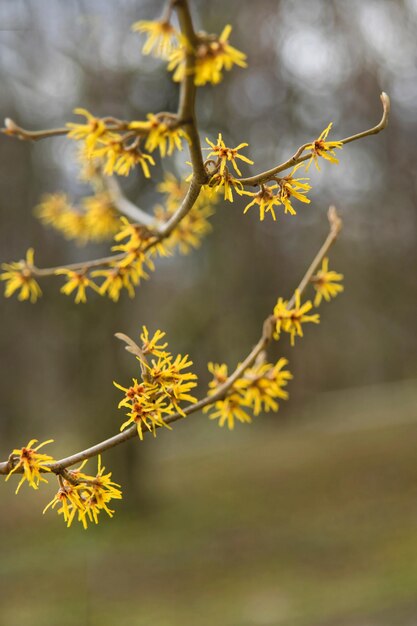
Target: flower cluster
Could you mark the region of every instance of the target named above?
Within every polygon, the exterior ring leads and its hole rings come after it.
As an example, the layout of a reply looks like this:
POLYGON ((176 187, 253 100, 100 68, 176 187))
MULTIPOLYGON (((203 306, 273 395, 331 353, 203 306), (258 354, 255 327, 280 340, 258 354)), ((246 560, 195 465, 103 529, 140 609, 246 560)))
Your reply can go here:
MULTIPOLYGON (((237 379, 226 392, 224 397, 214 401, 214 403, 204 408, 204 412, 210 411, 210 419, 218 419, 219 426, 227 425, 229 429, 233 429, 236 421, 247 423, 252 422, 252 415, 257 416, 263 411, 278 411, 279 407, 278 400, 289 398, 285 388, 292 375, 285 367, 288 363, 287 359, 281 358, 274 364, 262 361, 244 370, 242 376, 237 379)), ((214 378, 209 384, 209 396, 218 393, 222 386, 227 384, 228 376, 228 367, 224 364, 209 363, 208 367, 214 378)))
POLYGON ((156 429, 160 427, 170 427, 165 418, 176 413, 185 416, 186 414, 180 404, 183 400, 192 404, 198 401, 189 393, 196 385, 197 376, 190 372, 185 372, 193 363, 189 359, 188 355, 178 355, 174 357, 167 349, 167 342, 161 343, 166 334, 159 330, 150 338, 148 330, 144 325, 140 338, 142 343, 141 347, 137 346, 137 358, 140 362, 142 377, 141 382, 134 378, 130 386, 124 387, 115 381, 114 385, 124 393, 124 397, 119 404, 119 408, 126 408, 128 419, 121 425, 121 431, 135 423, 139 437, 143 439, 144 428, 156 435, 156 429), (148 355, 155 357, 148 362, 148 355))
POLYGON ((190 141, 188 135, 179 123, 176 115, 167 113, 147 114, 147 120, 126 122, 112 118, 97 118, 85 109, 77 108, 73 112, 86 118, 86 123, 68 123, 68 138, 83 142, 82 148, 79 152, 78 157, 84 169, 87 164, 100 165, 104 174, 109 176, 116 174, 123 176, 127 176, 135 166, 140 165, 146 178, 151 178, 150 167, 156 164, 151 153, 159 149, 161 157, 170 156, 176 150, 182 150, 182 140, 190 141), (142 151, 142 142, 147 152, 142 151))
POLYGON ((141 137, 133 132, 119 132, 128 130, 128 124, 112 118, 97 118, 84 108, 76 108, 73 112, 86 118, 85 123, 66 123, 69 129, 68 138, 83 142, 83 149, 79 154, 80 160, 85 162, 100 161, 103 165, 103 173, 110 176, 115 173, 126 177, 136 165, 140 165, 146 178, 150 178, 150 165, 156 165, 152 156, 141 151, 140 146, 141 137))
POLYGON ((68 478, 59 477, 59 490, 45 508, 44 513, 50 508, 58 507, 57 512, 61 515, 69 528, 77 515, 77 520, 87 529, 89 523, 98 523, 100 512, 105 511, 111 518, 115 512, 108 507, 109 502, 114 499, 122 499, 122 493, 119 485, 111 480, 112 472, 105 474, 105 468, 101 463, 101 456, 98 455, 98 469, 95 476, 87 475, 81 471, 85 465, 86 461, 76 470, 66 472, 68 478))
POLYGON ((251 197, 252 199, 250 203, 245 206, 244 214, 253 206, 257 205, 259 208, 261 222, 265 219, 265 214, 269 212, 274 221, 276 220, 275 208, 283 205, 285 214, 296 215, 296 211, 292 204, 292 198, 307 204, 311 201, 306 195, 311 189, 311 185, 307 182, 309 178, 299 178, 294 176, 298 169, 305 166, 306 172, 314 160, 317 169, 320 169, 317 158, 321 157, 333 163, 338 163, 334 151, 336 148, 341 149, 344 144, 340 141, 325 141, 331 128, 332 124, 330 123, 317 139, 310 144, 303 146, 302 152, 310 149, 311 155, 306 166, 305 159, 301 162, 296 164, 290 174, 282 178, 272 175, 267 182, 260 184, 260 190, 256 192, 246 191, 242 191, 243 194, 251 197))
POLYGON ((80 206, 73 206, 65 193, 46 194, 35 209, 35 215, 46 225, 50 225, 60 232, 68 239, 76 239, 78 244, 84 244, 90 241, 101 241, 108 240, 118 231, 120 220, 108 193, 102 192, 83 198, 80 206))

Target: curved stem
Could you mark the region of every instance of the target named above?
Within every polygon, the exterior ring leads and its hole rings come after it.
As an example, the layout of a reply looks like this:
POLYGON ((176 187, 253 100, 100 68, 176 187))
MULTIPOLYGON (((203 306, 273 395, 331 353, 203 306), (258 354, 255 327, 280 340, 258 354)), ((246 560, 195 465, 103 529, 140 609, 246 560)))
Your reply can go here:
MULTIPOLYGON (((307 146, 312 142, 301 145, 292 157, 283 163, 271 169, 251 177, 238 179, 241 184, 245 186, 256 186, 271 179, 276 174, 307 160, 311 157, 310 153, 302 155, 307 146)), ((383 113, 380 122, 372 128, 340 140, 343 145, 380 132, 387 127, 390 110, 390 99, 386 93, 382 92, 380 96, 383 108, 383 113)))
MULTIPOLYGON (((246 369, 252 366, 259 354, 266 349, 272 339, 274 327, 274 317, 270 314, 264 321, 261 337, 243 361, 228 378, 212 395, 208 395, 199 401, 184 408, 184 414, 189 415, 224 398, 232 388, 234 383, 240 378, 246 369)), ((102 453, 128 440, 137 436, 137 429, 135 425, 91 447, 47 465, 52 472, 59 474, 65 469, 102 453)), ((297 288, 301 294, 308 285, 312 276, 338 236, 342 227, 342 223, 334 207, 330 207, 328 213, 330 228, 329 232, 324 242, 302 279, 297 288)), ((0 463, 0 475, 7 475, 13 468, 13 460, 10 456, 8 461, 0 463)), ((183 418, 183 415, 178 412, 167 417, 164 421, 168 424, 175 422, 183 418)), ((126 342, 133 352, 137 344, 132 345, 131 340, 122 334, 118 334, 118 338, 126 342)), ((288 303, 289 308, 293 307, 295 296, 293 296, 288 303)), ((24 472, 19 468, 16 473, 24 472)))

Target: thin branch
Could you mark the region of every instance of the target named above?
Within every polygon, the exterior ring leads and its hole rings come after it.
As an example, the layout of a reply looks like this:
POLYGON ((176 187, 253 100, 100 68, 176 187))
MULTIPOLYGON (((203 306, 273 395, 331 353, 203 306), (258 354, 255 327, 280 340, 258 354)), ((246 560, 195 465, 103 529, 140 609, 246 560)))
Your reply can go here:
MULTIPOLYGON (((241 184, 247 186, 256 186, 271 179, 276 174, 311 158, 311 153, 302 154, 308 145, 311 145, 311 141, 301 146, 291 158, 276 167, 251 177, 238 179, 241 184)), ((375 126, 367 130, 340 140, 343 145, 371 135, 377 134, 387 127, 390 110, 390 99, 386 93, 382 92, 380 96, 383 108, 383 113, 380 122, 375 126)))
POLYGON ((23 128, 18 125, 10 118, 6 118, 4 122, 6 126, 0 130, 3 134, 23 140, 37 141, 43 139, 52 137, 65 135, 69 132, 69 128, 60 128, 43 130, 31 131, 23 128))
POLYGON ((190 154, 192 163, 195 182, 201 185, 205 184, 208 180, 208 176, 204 166, 200 140, 196 124, 195 107, 196 87, 194 81, 195 49, 198 43, 198 38, 195 32, 187 0, 174 0, 172 4, 176 10, 178 16, 181 32, 189 44, 186 50, 185 73, 184 78, 180 86, 180 91, 178 113, 179 122, 182 124, 190 139, 190 154))
MULTIPOLYGON (((237 379, 241 377, 247 368, 251 367, 261 352, 266 349, 272 339, 275 323, 273 315, 268 315, 263 324, 262 335, 257 343, 242 362, 222 385, 217 388, 216 392, 205 397, 196 403, 184 408, 184 414, 189 415, 224 398, 232 388, 237 379)), ((60 474, 64 469, 96 456, 138 435, 136 425, 132 425, 125 430, 87 449, 47 465, 53 473, 60 474)), ((312 276, 337 238, 342 227, 342 223, 334 207, 330 207, 328 213, 330 229, 326 239, 302 279, 297 288, 300 293, 304 292, 312 276)), ((13 458, 9 457, 8 461, 0 463, 0 475, 7 475, 13 468, 13 458)), ((138 347, 132 340, 119 332, 116 336, 127 343, 134 355, 138 347)), ((183 415, 178 412, 165 418, 165 423, 169 424, 182 419, 183 415)), ((288 308, 292 307, 295 300, 295 295, 288 301, 288 308)), ((21 467, 15 473, 22 473, 21 467)))
POLYGON ((115 207, 119 212, 133 220, 136 223, 149 228, 152 230, 157 230, 157 222, 154 216, 150 215, 141 209, 127 198, 123 193, 117 180, 115 177, 103 177, 103 183, 104 187, 108 192, 115 207))
POLYGON ((161 240, 169 236, 176 227, 189 212, 194 205, 200 193, 202 185, 197 182, 193 177, 184 199, 180 206, 165 224, 159 227, 159 235, 161 240))

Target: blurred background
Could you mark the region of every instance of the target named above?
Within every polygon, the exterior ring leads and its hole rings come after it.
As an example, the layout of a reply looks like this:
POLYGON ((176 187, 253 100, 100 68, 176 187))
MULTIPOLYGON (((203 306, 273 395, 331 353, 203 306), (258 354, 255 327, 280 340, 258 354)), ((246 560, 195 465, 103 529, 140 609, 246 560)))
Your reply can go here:
MULTIPOLYGON (((371 127, 381 118, 380 91, 392 96, 392 113, 388 130, 343 148, 338 167, 323 163, 320 174, 311 168, 312 204, 298 206, 298 214, 260 223, 255 209, 242 216, 244 202, 221 203, 212 219, 213 231, 198 251, 159 262, 156 272, 131 301, 126 295, 116 304, 98 297, 81 306, 59 293, 60 280, 42 281, 44 296, 36 305, 1 300, 0 459, 32 438, 56 440, 54 456, 63 456, 116 433, 123 415, 116 409, 120 396, 111 381, 126 384, 137 372, 136 364, 112 335, 119 330, 137 338, 141 324, 166 330, 172 351, 191 354, 204 393, 208 380, 206 361, 226 362, 232 368, 259 338, 261 324, 279 295, 289 298, 327 233, 326 208, 334 202, 344 219, 344 232, 331 253, 331 267, 345 275, 345 294, 321 310, 322 324, 307 329, 292 351, 282 341, 273 354, 288 356, 293 377, 289 403, 283 403, 278 414, 259 417, 251 426, 239 425, 232 434, 199 414, 142 443, 134 440, 106 454, 103 460, 126 494, 113 520, 105 519, 87 532, 75 526, 67 531, 60 516, 40 513, 55 491, 54 480, 39 495, 24 487, 15 497, 13 481, 1 487, 0 544, 0 625, 160 626, 350 626, 409 625, 417 623, 417 336, 416 332, 417 190, 415 171, 417 123, 417 0, 226 0, 190 0, 197 27, 218 34, 226 23, 234 25, 230 43, 248 54, 249 69, 228 72, 220 85, 199 90, 197 109, 202 138, 222 132, 228 146, 247 141, 256 172, 282 161, 333 121, 335 140, 371 127)), ((159 17, 161 0, 75 0, 66 3, 47 0, 0 0, 0 115, 32 129, 60 126, 73 119, 72 108, 82 106, 98 114, 141 120, 148 111, 175 110, 178 92, 160 61, 140 55, 143 40, 129 29, 134 21, 159 17)), ((1 136, 0 141, 0 261, 18 260, 33 245, 39 267, 102 256, 108 245, 77 246, 39 224, 32 212, 44 192, 66 191, 75 201, 90 191, 78 181, 72 143, 61 138, 30 144, 1 136)), ((150 182, 136 172, 122 183, 127 195, 149 211, 157 200, 153 186, 164 174, 159 163, 150 182)), ((184 172, 183 155, 163 168, 184 172)))

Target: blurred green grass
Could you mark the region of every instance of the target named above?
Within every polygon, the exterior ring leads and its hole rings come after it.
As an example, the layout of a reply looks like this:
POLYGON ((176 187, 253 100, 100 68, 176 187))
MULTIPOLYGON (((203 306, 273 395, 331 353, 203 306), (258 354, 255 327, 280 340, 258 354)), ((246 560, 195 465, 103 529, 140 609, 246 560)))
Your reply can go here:
POLYGON ((149 626, 257 626, 414 624, 417 617, 417 387, 413 381, 372 388, 321 395, 277 423, 272 419, 259 420, 230 434, 216 429, 203 418, 160 435, 152 448, 144 479, 149 496, 143 511, 135 512, 119 505, 114 521, 103 519, 101 525, 86 532, 76 527, 67 530, 58 516, 38 514, 44 500, 27 491, 16 498, 11 485, 2 486, 0 534, 0 625, 71 626, 149 626))

